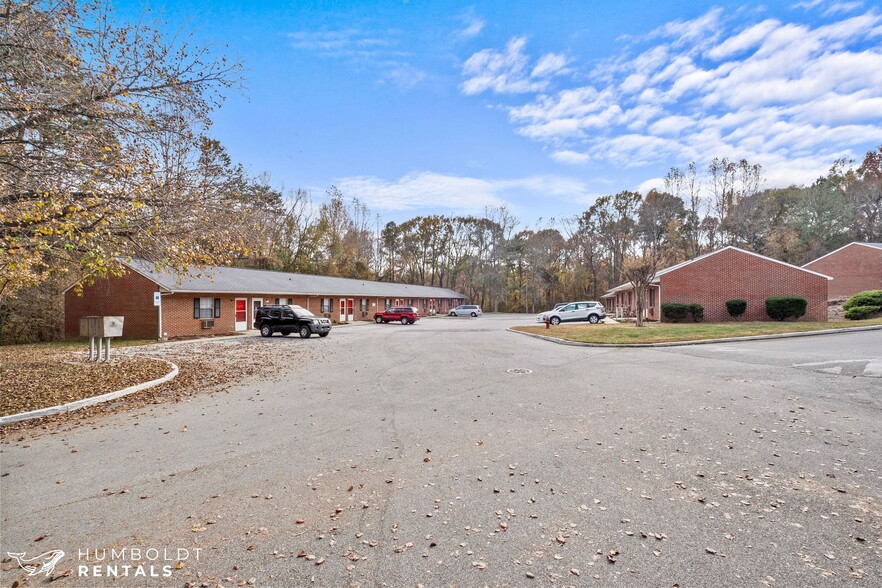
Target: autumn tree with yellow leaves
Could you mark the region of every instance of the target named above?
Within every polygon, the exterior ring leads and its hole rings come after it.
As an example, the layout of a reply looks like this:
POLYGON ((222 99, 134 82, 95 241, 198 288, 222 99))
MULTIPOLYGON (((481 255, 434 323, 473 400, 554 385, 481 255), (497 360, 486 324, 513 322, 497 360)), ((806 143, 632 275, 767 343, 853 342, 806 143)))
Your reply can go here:
POLYGON ((219 143, 205 137, 212 110, 220 104, 223 91, 238 88, 240 66, 192 44, 190 37, 168 42, 161 23, 144 18, 137 24, 118 24, 107 6, 99 2, 1 0, 0 5, 0 63, 3 77, 0 98, 0 299, 14 295, 16 291, 62 277, 70 284, 83 277, 96 278, 121 271, 117 259, 135 255, 158 261, 176 269, 229 262, 244 250, 241 231, 234 230, 247 213, 248 181, 240 167, 234 166, 219 143))

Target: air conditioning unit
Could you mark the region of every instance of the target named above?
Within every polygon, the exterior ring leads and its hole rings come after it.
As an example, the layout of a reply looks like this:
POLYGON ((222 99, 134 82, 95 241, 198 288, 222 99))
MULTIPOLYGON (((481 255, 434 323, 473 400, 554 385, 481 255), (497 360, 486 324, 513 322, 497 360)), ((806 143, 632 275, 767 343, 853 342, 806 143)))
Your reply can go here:
POLYGON ((361 316, 364 317, 362 318, 367 317, 367 311, 361 311, 361 316))
POLYGON ((201 320, 201 325, 203 329, 207 329, 212 328, 214 327, 215 321, 212 319, 201 320))

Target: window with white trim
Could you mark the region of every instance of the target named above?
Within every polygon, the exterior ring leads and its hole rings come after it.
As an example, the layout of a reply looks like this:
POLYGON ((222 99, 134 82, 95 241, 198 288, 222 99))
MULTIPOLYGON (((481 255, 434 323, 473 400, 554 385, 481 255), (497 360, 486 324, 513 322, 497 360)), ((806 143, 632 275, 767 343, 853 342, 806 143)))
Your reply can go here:
POLYGON ((280 305, 288 305, 292 304, 292 299, 290 298, 276 298, 276 300, 275 304, 280 305))
POLYGON ((326 313, 330 313, 332 308, 332 304, 333 300, 330 298, 321 298, 321 311, 319 312, 326 313))
POLYGON ((202 298, 194 298, 194 308, 193 319, 201 319, 220 318, 220 298, 200 297, 202 298))
POLYGON ((361 299, 360 300, 360 310, 363 312, 367 312, 369 309, 369 305, 368 300, 369 299, 363 298, 361 299))

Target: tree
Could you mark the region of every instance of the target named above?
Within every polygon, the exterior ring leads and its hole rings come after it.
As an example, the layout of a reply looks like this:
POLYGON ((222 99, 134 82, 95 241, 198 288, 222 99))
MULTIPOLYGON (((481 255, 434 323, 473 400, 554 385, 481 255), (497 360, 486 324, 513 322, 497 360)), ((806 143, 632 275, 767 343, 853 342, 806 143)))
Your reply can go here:
POLYGON ((706 209, 700 194, 701 187, 695 162, 690 162, 685 171, 673 166, 665 177, 665 190, 680 199, 687 207, 682 229, 686 237, 686 257, 691 258, 701 254, 703 237, 701 221, 706 209))
POLYGON ((651 190, 643 199, 637 212, 637 224, 636 228, 640 238, 646 246, 656 250, 664 249, 670 252, 680 249, 681 229, 687 214, 681 199, 668 193, 651 190))
POLYGON ((855 174, 857 180, 849 183, 845 188, 846 195, 855 213, 854 221, 855 235, 856 240, 871 242, 882 242, 882 145, 877 150, 868 152, 855 174))
POLYGON ((607 269, 607 284, 612 285, 621 282, 623 274, 622 267, 626 252, 635 233, 635 225, 642 196, 635 192, 624 191, 612 196, 608 195, 598 198, 580 220, 580 230, 583 234, 597 236, 601 241, 605 250, 607 269))
POLYGON ((655 250, 647 247, 640 249, 625 258, 622 268, 623 274, 626 280, 632 285, 636 298, 637 309, 636 326, 643 327, 643 312, 646 305, 646 293, 656 274, 661 263, 662 255, 661 251, 655 250))
POLYGON ((201 134, 210 124, 209 113, 221 101, 221 91, 239 86, 239 66, 192 45, 189 39, 169 43, 160 32, 161 23, 115 24, 110 11, 94 1, 56 0, 31 3, 4 0, 0 14, 0 60, 5 78, 0 90, 0 263, 0 295, 9 295, 19 289, 74 270, 94 278, 121 270, 116 257, 144 253, 177 269, 229 260, 245 249, 239 238, 211 213, 231 210, 198 191, 198 178, 212 172, 204 167, 214 148, 201 134))
POLYGON ((806 249, 806 253, 811 260, 852 240, 853 235, 851 223, 853 216, 853 208, 838 184, 825 177, 821 177, 811 186, 801 191, 794 213, 794 224, 806 249))

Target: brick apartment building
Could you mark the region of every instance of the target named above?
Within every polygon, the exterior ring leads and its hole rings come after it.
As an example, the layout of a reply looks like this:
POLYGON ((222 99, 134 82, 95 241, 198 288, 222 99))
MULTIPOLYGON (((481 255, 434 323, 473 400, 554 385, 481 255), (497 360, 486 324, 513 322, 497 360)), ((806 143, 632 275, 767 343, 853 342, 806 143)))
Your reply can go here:
POLYGON ((852 242, 804 265, 804 268, 822 273, 834 278, 829 287, 828 296, 832 299, 846 298, 863 291, 882 289, 882 243, 872 243, 852 242))
POLYGON ((122 277, 103 279, 84 287, 81 297, 71 287, 65 293, 65 332, 68 337, 79 336, 79 318, 93 315, 124 316, 124 337, 151 339, 161 336, 165 338, 236 333, 250 329, 255 310, 264 304, 297 304, 320 316, 326 316, 337 322, 372 320, 374 312, 390 306, 415 306, 422 314, 446 312, 464 301, 463 295, 451 289, 260 270, 220 267, 208 270, 203 274, 180 274, 159 271, 149 262, 136 260, 126 264, 127 271, 122 277))
MULTIPOLYGON (((726 300, 742 299, 747 301, 747 309, 741 320, 769 320, 765 312, 765 298, 780 296, 796 296, 805 298, 808 302, 806 313, 801 320, 812 321, 827 321, 828 276, 808 269, 802 268, 732 246, 729 246, 656 272, 645 298, 645 317, 651 320, 661 320, 661 303, 701 304, 704 309, 704 321, 715 322, 731 320, 725 305, 726 300)), ((608 313, 614 316, 634 316, 636 312, 636 297, 633 285, 629 282, 612 289, 603 296, 608 313)))

